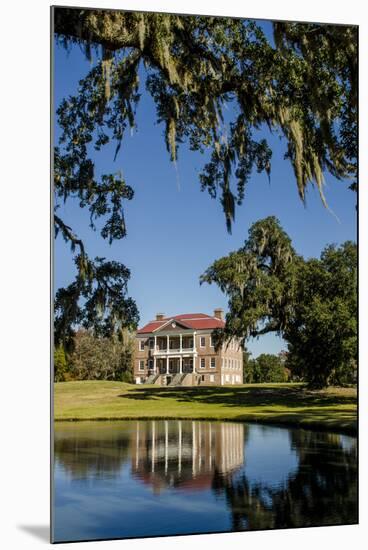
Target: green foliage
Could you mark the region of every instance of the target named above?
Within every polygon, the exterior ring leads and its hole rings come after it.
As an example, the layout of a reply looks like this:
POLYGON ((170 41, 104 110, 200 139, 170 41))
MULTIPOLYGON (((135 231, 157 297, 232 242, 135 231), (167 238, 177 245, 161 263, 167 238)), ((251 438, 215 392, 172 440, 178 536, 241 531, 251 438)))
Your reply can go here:
POLYGON ((246 348, 243 352, 243 383, 246 384, 252 383, 254 382, 254 378, 253 361, 251 358, 251 352, 249 352, 246 348))
POLYGON ((54 382, 61 382, 66 380, 68 371, 68 365, 66 356, 65 351, 63 347, 60 345, 54 348, 54 382))
POLYGON ((287 374, 284 366, 277 355, 269 354, 261 354, 256 360, 259 369, 260 375, 260 382, 287 382, 287 374))
POLYGON ((93 262, 84 253, 75 257, 75 263, 77 267, 77 275, 74 282, 67 287, 58 289, 55 298, 55 317, 54 326, 56 343, 62 342, 65 347, 72 351, 74 344, 74 326, 80 325, 87 329, 92 329, 96 336, 112 337, 116 334, 120 335, 125 328, 135 329, 139 320, 138 310, 134 301, 127 296, 127 285, 130 275, 129 270, 120 263, 97 257, 93 262), (83 298, 83 305, 79 302, 83 298))
POLYGON ((279 356, 271 354, 262 354, 255 359, 251 359, 243 354, 243 365, 244 383, 279 383, 288 381, 288 372, 279 356))
POLYGON ((255 222, 249 231, 249 237, 243 248, 213 263, 201 277, 201 282, 216 283, 228 297, 229 312, 226 316, 226 327, 216 332, 216 342, 218 346, 235 336, 245 341, 250 337, 256 337, 269 332, 278 332, 288 343, 288 352, 285 366, 290 370, 294 378, 307 380, 313 387, 322 387, 331 383, 344 383, 356 379, 357 345, 357 249, 355 244, 349 241, 338 247, 334 245, 327 246, 319 259, 304 260, 294 252, 290 240, 274 217, 255 222))
POLYGON ((295 272, 296 266, 299 261, 293 248, 290 239, 281 227, 277 219, 272 216, 259 221, 252 225, 249 231, 249 237, 242 248, 214 262, 199 279, 201 283, 216 283, 219 287, 229 298, 229 312, 226 317, 226 325, 224 330, 216 331, 216 342, 218 347, 225 341, 235 335, 242 340, 243 346, 248 338, 275 331, 281 334, 289 321, 292 310, 290 305, 295 291, 295 272))
POLYGON ((132 334, 125 330, 122 338, 113 337, 109 338, 94 335, 91 331, 83 330, 78 330, 74 337, 74 347, 70 357, 71 369, 75 379, 80 380, 116 380, 126 382, 132 382, 134 339, 132 334))
POLYGON ((347 242, 339 247, 333 246, 326 247, 319 260, 311 259, 299 266, 297 292, 295 298, 293 319, 285 331, 284 336, 290 345, 287 365, 296 375, 304 377, 315 387, 322 387, 332 382, 345 384, 354 381, 354 366, 357 361, 357 251, 355 243, 347 242))

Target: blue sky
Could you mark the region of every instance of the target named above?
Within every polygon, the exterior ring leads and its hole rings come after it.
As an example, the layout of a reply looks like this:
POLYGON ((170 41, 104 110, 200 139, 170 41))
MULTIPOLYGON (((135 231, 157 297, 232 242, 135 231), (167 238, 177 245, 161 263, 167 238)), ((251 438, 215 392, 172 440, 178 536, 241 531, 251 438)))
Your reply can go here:
MULTIPOLYGON (((235 224, 231 235, 226 232, 224 216, 219 201, 211 199, 207 192, 200 192, 199 175, 207 156, 191 152, 184 145, 180 148, 177 166, 170 162, 163 138, 163 127, 155 123, 155 107, 142 86, 142 95, 137 114, 138 131, 131 135, 127 131, 118 157, 114 163, 114 147, 108 147, 94 155, 97 174, 121 171, 127 182, 136 191, 133 200, 126 203, 125 212, 128 233, 126 238, 109 246, 97 232, 92 232, 89 227, 88 213, 80 209, 77 202, 70 201, 60 207, 59 214, 85 242, 90 257, 101 256, 123 262, 131 271, 129 294, 136 300, 140 313, 141 325, 153 318, 158 311, 168 315, 189 312, 200 312, 212 314, 214 308, 227 306, 227 299, 216 286, 199 285, 199 277, 214 260, 240 247, 246 238, 250 225, 258 219, 271 215, 277 216, 283 227, 292 239, 294 248, 305 257, 317 256, 328 243, 340 243, 348 239, 356 240, 356 195, 347 189, 347 183, 336 180, 326 173, 325 193, 328 203, 335 216, 323 207, 317 189, 309 187, 306 208, 299 199, 294 176, 290 163, 284 159, 285 142, 275 135, 264 132, 273 150, 271 184, 265 174, 253 174, 247 186, 243 206, 237 207, 235 224)), ((68 54, 62 47, 55 47, 54 100, 57 107, 64 96, 76 93, 78 82, 90 70, 90 65, 79 48, 74 46, 68 54)), ((69 249, 59 237, 55 244, 55 288, 66 285, 72 280, 74 269, 69 249)), ((278 336, 268 335, 247 343, 254 356, 264 353, 276 353, 287 346, 278 336)))

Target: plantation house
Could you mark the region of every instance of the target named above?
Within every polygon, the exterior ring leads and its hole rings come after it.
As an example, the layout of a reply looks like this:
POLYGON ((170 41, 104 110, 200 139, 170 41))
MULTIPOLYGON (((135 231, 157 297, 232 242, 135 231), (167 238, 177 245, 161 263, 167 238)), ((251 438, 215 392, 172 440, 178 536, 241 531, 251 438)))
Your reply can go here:
POLYGON ((136 384, 147 383, 165 385, 180 385, 184 386, 241 384, 243 380, 243 371, 242 367, 243 355, 240 343, 234 339, 221 347, 216 353, 212 336, 214 329, 224 327, 223 309, 216 309, 213 316, 200 313, 191 313, 179 315, 172 317, 166 317, 162 314, 157 314, 155 319, 137 331, 134 367, 134 375, 136 384))

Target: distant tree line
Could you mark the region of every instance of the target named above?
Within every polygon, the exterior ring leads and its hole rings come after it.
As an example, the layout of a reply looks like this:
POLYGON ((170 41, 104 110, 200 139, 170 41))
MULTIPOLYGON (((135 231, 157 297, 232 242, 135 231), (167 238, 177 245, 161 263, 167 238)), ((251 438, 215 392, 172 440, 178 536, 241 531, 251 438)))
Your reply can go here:
POLYGON ((124 331, 120 337, 97 337, 90 330, 80 329, 75 334, 72 350, 68 351, 60 344, 55 348, 54 355, 54 378, 56 382, 75 380, 114 380, 126 382, 133 382, 133 364, 134 342, 134 334, 128 331, 124 331))

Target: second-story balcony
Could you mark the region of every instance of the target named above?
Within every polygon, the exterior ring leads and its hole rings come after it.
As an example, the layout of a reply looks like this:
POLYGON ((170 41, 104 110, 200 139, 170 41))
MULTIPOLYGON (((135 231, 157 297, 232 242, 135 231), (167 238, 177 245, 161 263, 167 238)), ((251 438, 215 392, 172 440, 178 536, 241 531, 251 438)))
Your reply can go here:
POLYGON ((152 341, 153 346, 151 349, 154 356, 162 355, 167 356, 177 354, 193 353, 196 351, 193 336, 180 336, 174 335, 176 336, 171 336, 157 337, 155 341, 152 341))
POLYGON ((153 355, 157 356, 158 355, 169 355, 178 354, 193 353, 197 350, 196 349, 192 347, 184 348, 185 347, 179 348, 161 348, 155 347, 157 348, 153 350, 153 355))

